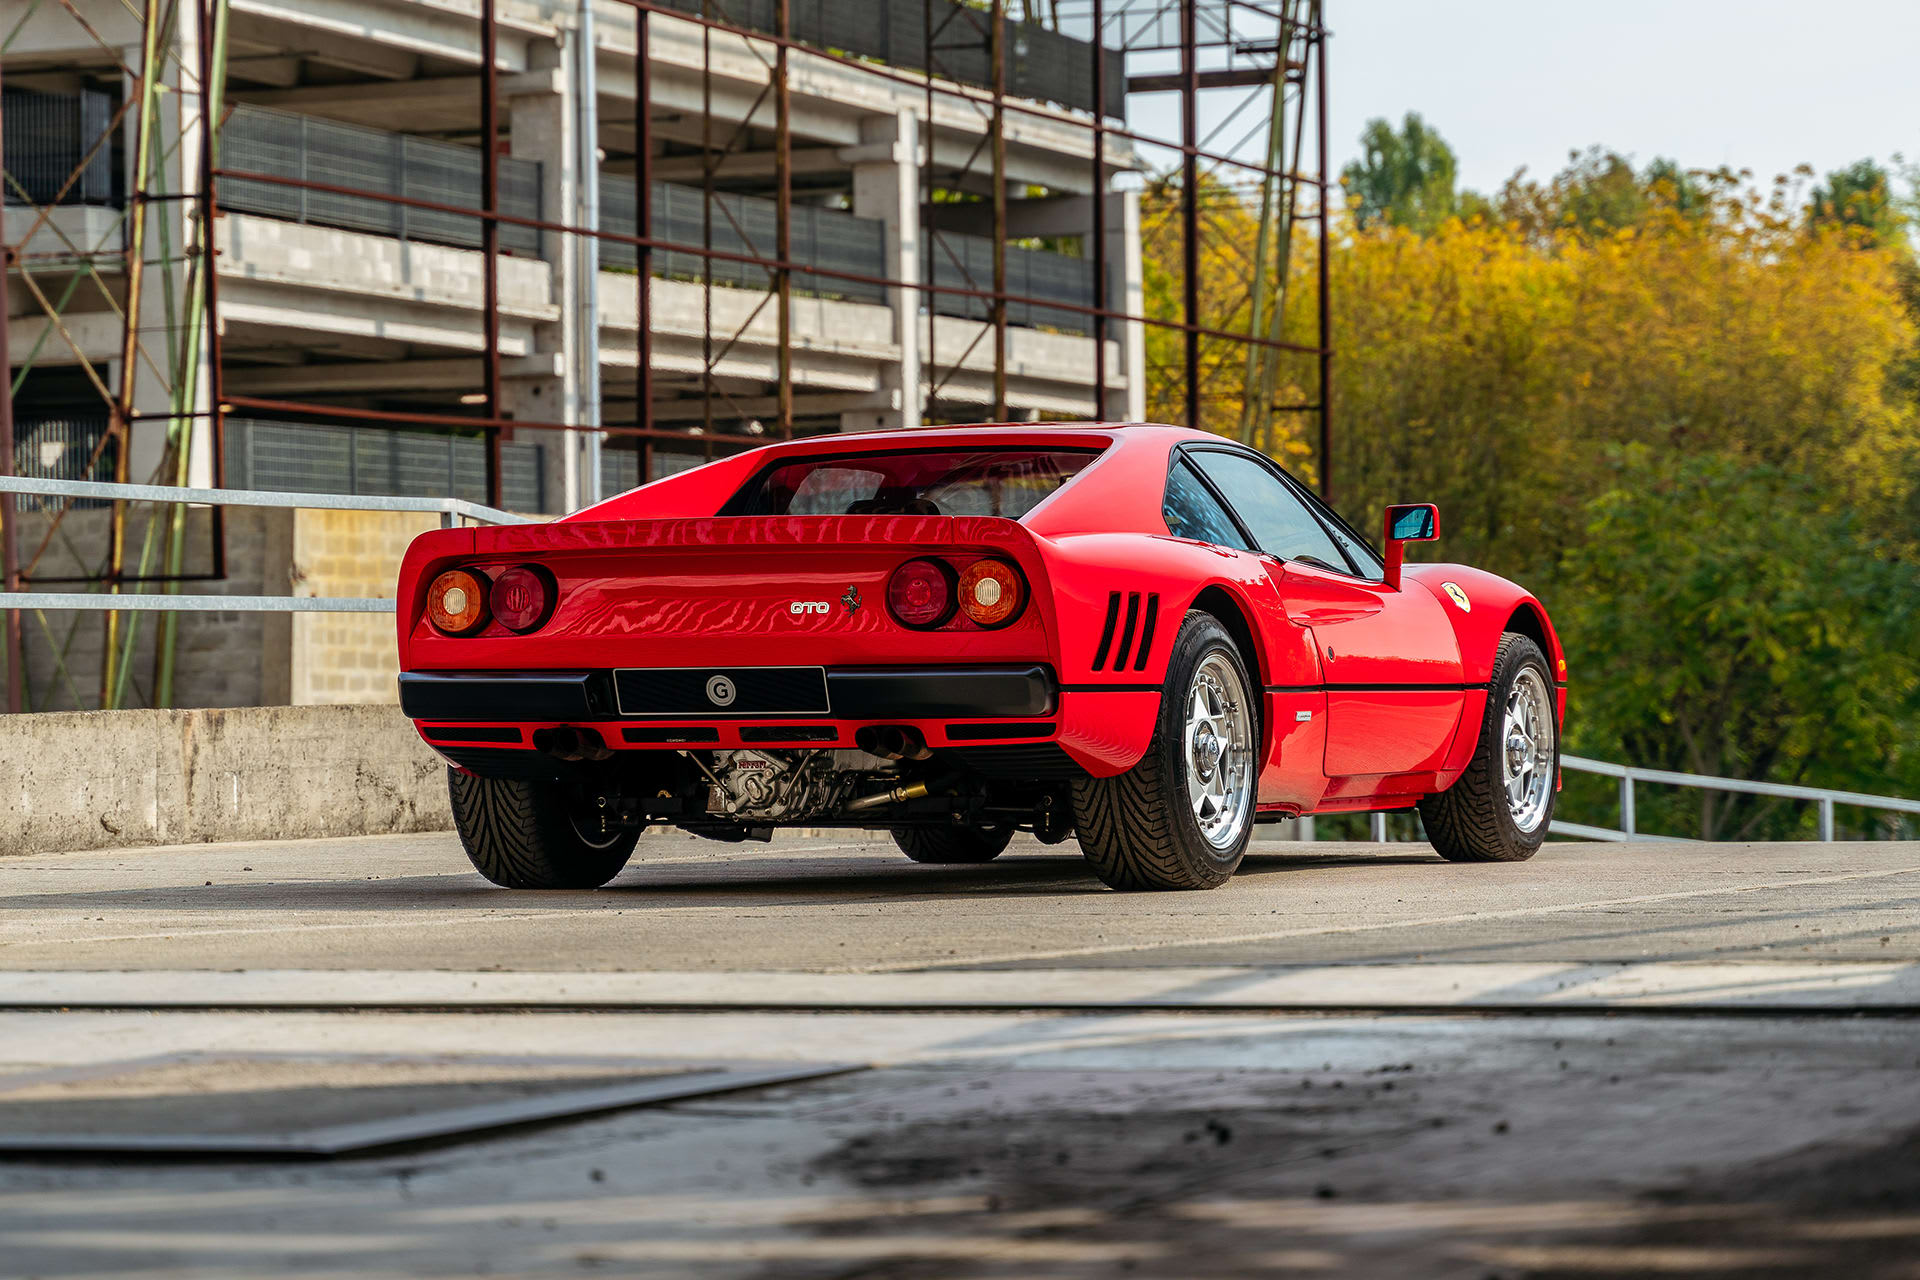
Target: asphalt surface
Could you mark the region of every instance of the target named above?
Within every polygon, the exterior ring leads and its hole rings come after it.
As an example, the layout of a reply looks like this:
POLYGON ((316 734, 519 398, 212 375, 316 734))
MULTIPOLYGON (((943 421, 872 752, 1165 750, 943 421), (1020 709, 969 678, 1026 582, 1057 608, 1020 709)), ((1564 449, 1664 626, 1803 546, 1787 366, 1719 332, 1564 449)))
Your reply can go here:
POLYGON ((1020 844, 992 865, 946 869, 911 865, 887 843, 825 836, 744 847, 651 836, 626 874, 597 894, 510 894, 479 882, 448 835, 70 854, 0 861, 0 1104, 16 1079, 83 1109, 89 1075, 144 1058, 199 1060, 195 1089, 233 1089, 234 1108, 286 1109, 247 1055, 300 1055, 303 1082, 328 1055, 405 1073, 448 1062, 854 1064, 857 1073, 318 1163, 112 1157, 0 1157, 0 1275, 1211 1276, 1920 1276, 1920 844, 1552 846, 1526 865, 1452 867, 1421 846, 1259 845, 1242 875, 1215 893, 1116 895, 1086 876, 1073 847, 1020 844))

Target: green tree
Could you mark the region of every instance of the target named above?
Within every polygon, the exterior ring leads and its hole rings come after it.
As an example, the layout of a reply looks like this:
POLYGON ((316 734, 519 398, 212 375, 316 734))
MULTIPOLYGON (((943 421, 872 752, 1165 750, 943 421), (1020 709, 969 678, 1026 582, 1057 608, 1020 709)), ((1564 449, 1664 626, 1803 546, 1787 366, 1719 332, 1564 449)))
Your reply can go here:
POLYGON ((1361 135, 1362 159, 1348 164, 1341 172, 1341 185, 1352 204, 1356 223, 1364 229, 1383 222, 1420 233, 1430 233, 1459 212, 1459 198, 1456 191, 1457 165, 1454 150, 1416 113, 1409 112, 1397 133, 1386 119, 1376 118, 1368 122, 1361 135))
POLYGON ((1816 224, 1838 225, 1856 229, 1875 245, 1890 246, 1902 242, 1907 230, 1907 213, 1895 196, 1889 172, 1870 159, 1863 159, 1846 168, 1829 172, 1825 183, 1814 188, 1809 201, 1809 219, 1816 224))
MULTIPOLYGON (((1875 792, 1912 791, 1920 781, 1920 649, 1911 642, 1920 624, 1920 575, 1889 516, 1832 505, 1831 495, 1807 478, 1721 453, 1678 458, 1641 445, 1613 451, 1597 494, 1584 504, 1584 535, 1566 550, 1552 600, 1570 664, 1569 750, 1690 772, 1875 792)), ((1702 839, 1776 838, 1811 831, 1809 806, 1759 797, 1685 793, 1644 798, 1655 821, 1684 822, 1695 807, 1702 839)))

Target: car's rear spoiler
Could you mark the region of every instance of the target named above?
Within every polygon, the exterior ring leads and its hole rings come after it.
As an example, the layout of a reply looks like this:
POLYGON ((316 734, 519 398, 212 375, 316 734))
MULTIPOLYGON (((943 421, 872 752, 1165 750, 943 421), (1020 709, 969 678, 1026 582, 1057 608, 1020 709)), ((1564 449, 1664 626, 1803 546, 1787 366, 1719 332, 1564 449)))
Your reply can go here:
POLYGON ((436 531, 420 536, 415 547, 433 556, 514 554, 574 551, 674 549, 805 549, 822 547, 1001 546, 1030 542, 1032 536, 1015 521, 1001 518, 906 515, 682 518, 593 522, 568 521, 436 531))

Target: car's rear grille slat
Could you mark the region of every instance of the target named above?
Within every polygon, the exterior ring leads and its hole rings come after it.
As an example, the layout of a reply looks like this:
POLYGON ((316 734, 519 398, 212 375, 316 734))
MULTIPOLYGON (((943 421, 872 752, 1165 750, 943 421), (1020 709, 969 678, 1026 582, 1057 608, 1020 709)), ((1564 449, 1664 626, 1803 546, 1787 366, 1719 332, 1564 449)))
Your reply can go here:
POLYGON ((1140 645, 1135 658, 1134 671, 1145 671, 1153 640, 1160 597, 1158 593, 1151 593, 1148 597, 1140 645))
POLYGON ((1113 669, 1117 671, 1125 669, 1135 634, 1140 608, 1140 595, 1136 592, 1128 595, 1127 611, 1120 641, 1113 663, 1113 669))
POLYGON ((1071 779, 1086 776, 1085 771, 1056 743, 1048 742, 1028 745, 1000 745, 945 748, 940 754, 971 772, 987 777, 1030 781, 1071 779))
POLYGON ((622 738, 626 743, 642 745, 714 743, 719 741, 719 730, 709 727, 654 727, 626 728, 622 730, 622 738))
POLYGON ((745 726, 740 729, 739 735, 741 742, 768 743, 806 743, 837 742, 840 734, 836 728, 824 725, 806 726, 777 726, 745 726))
POLYGON ((1102 670, 1110 650, 1118 619, 1121 594, 1116 591, 1110 593, 1104 624, 1098 646, 1092 664, 1092 669, 1096 671, 1102 670))

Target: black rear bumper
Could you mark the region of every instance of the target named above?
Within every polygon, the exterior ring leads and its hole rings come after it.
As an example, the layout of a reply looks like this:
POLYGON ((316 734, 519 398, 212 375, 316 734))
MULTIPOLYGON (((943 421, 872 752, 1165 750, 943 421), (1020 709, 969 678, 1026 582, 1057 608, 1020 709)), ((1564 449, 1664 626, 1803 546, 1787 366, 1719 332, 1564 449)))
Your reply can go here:
POLYGON ((1057 682, 1050 668, 1039 664, 998 666, 854 668, 825 669, 829 708, 822 712, 691 709, 680 715, 622 716, 611 671, 402 673, 399 678, 400 705, 409 719, 438 722, 569 722, 671 718, 680 720, 803 719, 873 720, 951 718, 1032 718, 1052 715, 1057 704, 1057 682))

